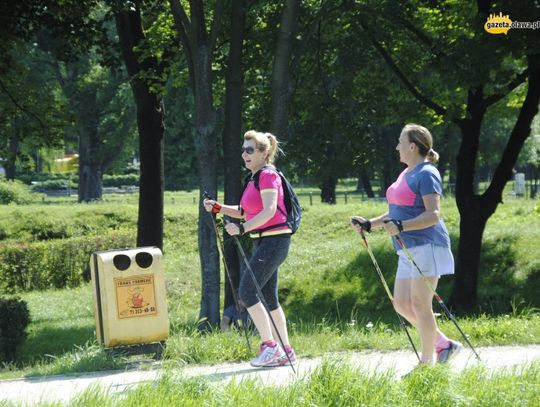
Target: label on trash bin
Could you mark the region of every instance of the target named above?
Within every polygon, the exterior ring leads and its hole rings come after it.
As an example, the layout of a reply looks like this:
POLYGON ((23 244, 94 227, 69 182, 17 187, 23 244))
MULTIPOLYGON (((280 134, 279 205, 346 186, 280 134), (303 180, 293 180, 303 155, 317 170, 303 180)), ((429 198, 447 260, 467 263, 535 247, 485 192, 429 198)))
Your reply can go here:
POLYGON ((118 317, 120 319, 145 316, 157 314, 155 298, 154 279, 154 275, 140 275, 140 276, 125 278, 114 278, 114 282, 116 290, 118 317))

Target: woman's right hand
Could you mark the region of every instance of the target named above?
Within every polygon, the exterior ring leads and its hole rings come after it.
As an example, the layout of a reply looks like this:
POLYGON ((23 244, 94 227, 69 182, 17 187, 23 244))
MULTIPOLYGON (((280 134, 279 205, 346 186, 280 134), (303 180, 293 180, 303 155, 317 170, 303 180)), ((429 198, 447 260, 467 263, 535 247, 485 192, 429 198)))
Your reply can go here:
POLYGON ((217 202, 217 201, 209 199, 204 199, 203 202, 204 207, 207 212, 211 212, 212 210, 212 209, 217 202))

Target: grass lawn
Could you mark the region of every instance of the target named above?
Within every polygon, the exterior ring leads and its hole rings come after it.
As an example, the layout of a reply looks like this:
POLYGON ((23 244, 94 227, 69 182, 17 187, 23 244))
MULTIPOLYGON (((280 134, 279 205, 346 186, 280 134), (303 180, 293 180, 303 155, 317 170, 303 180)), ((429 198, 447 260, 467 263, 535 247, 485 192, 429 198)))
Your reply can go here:
MULTIPOLYGON (((367 374, 352 367, 345 362, 327 361, 306 378, 286 387, 272 387, 255 380, 229 383, 223 387, 200 378, 185 379, 180 373, 169 373, 156 382, 143 384, 132 390, 112 396, 106 389, 91 388, 72 400, 69 406, 167 406, 171 405, 186 406, 290 406, 397 406, 428 405, 449 407, 464 406, 536 406, 540 404, 540 393, 538 386, 540 379, 540 367, 538 363, 517 369, 492 372, 480 367, 455 374, 447 366, 441 365, 416 372, 400 380, 396 380, 392 372, 381 374, 367 374)), ((44 406, 56 406, 57 404, 39 403, 44 406)))

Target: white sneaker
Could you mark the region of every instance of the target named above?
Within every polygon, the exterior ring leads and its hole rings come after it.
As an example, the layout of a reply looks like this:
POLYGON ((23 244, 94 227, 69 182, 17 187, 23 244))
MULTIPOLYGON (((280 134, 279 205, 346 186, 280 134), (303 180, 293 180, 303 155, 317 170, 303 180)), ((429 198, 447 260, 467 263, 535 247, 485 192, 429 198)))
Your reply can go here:
POLYGON ((293 349, 291 347, 291 351, 288 353, 288 357, 284 350, 283 355, 280 359, 279 362, 280 366, 290 365, 292 362, 292 365, 296 365, 298 362, 296 355, 293 349))
POLYGON ((280 362, 285 355, 283 350, 279 344, 276 344, 273 348, 263 343, 260 346, 260 354, 249 363, 254 367, 271 367, 280 366, 280 362))
POLYGON ((439 350, 437 353, 437 362, 440 363, 447 363, 450 359, 454 357, 463 349, 463 345, 460 343, 456 341, 450 340, 450 344, 447 348, 439 350))

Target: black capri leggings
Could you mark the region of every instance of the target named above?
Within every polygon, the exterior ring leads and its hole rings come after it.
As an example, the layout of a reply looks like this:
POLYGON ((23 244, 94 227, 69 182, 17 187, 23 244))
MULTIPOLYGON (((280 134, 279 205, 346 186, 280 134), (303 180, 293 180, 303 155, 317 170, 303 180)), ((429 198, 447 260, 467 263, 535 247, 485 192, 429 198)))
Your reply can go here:
MULTIPOLYGON (((261 289, 263 295, 271 311, 279 308, 278 293, 278 268, 284 261, 287 257, 291 240, 290 234, 282 234, 280 235, 270 236, 253 239, 253 251, 249 261, 250 266, 261 289)), ((248 270, 244 269, 241 277, 239 289, 240 299, 247 309, 259 302, 255 286, 251 275, 248 270)))

